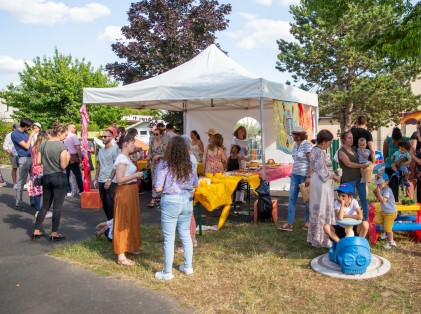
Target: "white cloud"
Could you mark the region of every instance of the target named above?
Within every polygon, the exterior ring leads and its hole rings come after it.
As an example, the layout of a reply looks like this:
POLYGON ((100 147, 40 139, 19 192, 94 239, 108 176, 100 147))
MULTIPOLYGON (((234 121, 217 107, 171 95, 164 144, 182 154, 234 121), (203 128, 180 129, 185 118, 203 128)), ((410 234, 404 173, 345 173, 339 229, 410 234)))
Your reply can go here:
POLYGON ((28 64, 33 65, 32 61, 23 60, 19 59, 15 59, 9 56, 0 55, 0 75, 16 74, 24 69, 24 62, 26 61, 28 64))
POLYGON ((76 22, 90 22, 96 19, 110 14, 111 12, 109 8, 101 4, 95 3, 90 3, 82 7, 69 7, 65 4, 61 2, 50 1, 46 0, 0 0, 0 10, 8 12, 17 18, 21 23, 32 24, 53 25, 59 22, 73 21, 76 22))
POLYGON ((283 6, 298 5, 300 4, 300 0, 278 0, 278 3, 283 6))
POLYGON ((122 39, 125 37, 124 36, 121 31, 121 26, 116 26, 110 25, 112 26, 107 26, 103 32, 98 36, 98 40, 102 42, 111 43, 117 42, 116 41, 116 39, 122 39))
POLYGON ((267 6, 271 6, 273 1, 271 0, 255 0, 252 2, 256 2, 255 3, 267 6))
POLYGON ((255 15, 247 13, 240 13, 241 16, 245 18, 244 30, 241 37, 242 38, 237 44, 238 47, 246 49, 252 49, 258 47, 264 47, 277 48, 276 40, 281 39, 288 41, 295 41, 294 37, 289 33, 290 27, 289 22, 280 20, 264 19, 260 19, 255 15))

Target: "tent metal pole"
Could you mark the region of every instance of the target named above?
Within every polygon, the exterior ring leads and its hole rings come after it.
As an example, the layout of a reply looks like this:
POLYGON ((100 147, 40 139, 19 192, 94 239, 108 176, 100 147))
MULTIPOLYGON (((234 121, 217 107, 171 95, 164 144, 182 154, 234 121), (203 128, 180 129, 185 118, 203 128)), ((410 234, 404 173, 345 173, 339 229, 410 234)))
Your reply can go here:
POLYGON ((186 134, 186 114, 187 108, 186 110, 187 105, 186 102, 183 102, 183 134, 186 134))
POLYGON ((260 108, 260 118, 261 134, 261 138, 262 158, 262 179, 265 180, 266 180, 266 169, 265 150, 266 146, 265 145, 265 138, 264 119, 264 104, 263 97, 261 97, 259 98, 260 108))

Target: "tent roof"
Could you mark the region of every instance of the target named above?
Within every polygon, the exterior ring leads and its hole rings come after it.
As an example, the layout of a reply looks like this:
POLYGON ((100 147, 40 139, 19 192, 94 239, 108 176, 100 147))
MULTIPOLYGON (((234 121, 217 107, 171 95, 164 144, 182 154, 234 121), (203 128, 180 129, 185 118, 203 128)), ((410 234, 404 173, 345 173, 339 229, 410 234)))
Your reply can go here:
POLYGON ((258 77, 236 63, 214 45, 210 46, 189 61, 169 71, 155 77, 146 80, 123 86, 111 88, 83 88, 83 103, 88 104, 100 104, 126 106, 140 108, 162 109, 179 111, 186 110, 205 110, 211 107, 219 107, 243 110, 260 107, 258 97, 263 97, 266 104, 271 104, 273 99, 295 102, 314 106, 318 105, 317 94, 310 93, 295 87, 269 81, 258 77))

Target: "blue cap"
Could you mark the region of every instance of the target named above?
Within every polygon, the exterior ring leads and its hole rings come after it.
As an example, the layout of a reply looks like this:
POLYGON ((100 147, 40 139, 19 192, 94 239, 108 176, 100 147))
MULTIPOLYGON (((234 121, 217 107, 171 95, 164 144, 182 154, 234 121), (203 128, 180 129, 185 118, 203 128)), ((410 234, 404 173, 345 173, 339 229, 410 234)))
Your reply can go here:
POLYGON ((377 174, 375 178, 376 180, 376 182, 375 182, 377 185, 382 184, 386 181, 389 181, 389 176, 385 173, 380 173, 382 174, 377 174))
POLYGON ((347 183, 344 183, 340 184, 336 190, 336 191, 348 194, 349 193, 354 194, 354 188, 351 184, 347 183))

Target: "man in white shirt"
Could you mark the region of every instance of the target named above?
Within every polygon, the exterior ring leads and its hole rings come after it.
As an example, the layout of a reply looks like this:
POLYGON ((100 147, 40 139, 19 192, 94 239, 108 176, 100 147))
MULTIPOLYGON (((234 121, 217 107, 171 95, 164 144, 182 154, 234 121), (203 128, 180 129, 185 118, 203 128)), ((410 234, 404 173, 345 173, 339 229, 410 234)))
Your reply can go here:
POLYGON ((101 137, 104 147, 99 150, 97 157, 97 166, 96 173, 94 181, 94 187, 97 188, 98 187, 104 211, 108 220, 113 219, 114 199, 115 190, 117 185, 115 175, 115 169, 113 169, 114 162, 117 158, 119 151, 118 146, 112 144, 113 135, 112 131, 107 129, 103 133, 101 137))
POLYGON ((82 164, 82 158, 80 141, 77 137, 76 132, 76 128, 74 124, 67 124, 68 132, 67 138, 63 141, 68 150, 71 157, 68 167, 66 169, 67 177, 68 181, 67 196, 71 196, 73 195, 71 186, 70 181, 70 171, 72 171, 75 176, 79 191, 81 194, 83 191, 83 183, 81 170, 80 168, 82 164))
POLYGON ((13 143, 11 139, 11 135, 14 130, 15 130, 17 125, 13 124, 13 130, 5 136, 5 139, 3 145, 3 150, 5 150, 9 156, 9 159, 12 167, 12 171, 11 176, 12 174, 13 189, 17 190, 17 172, 18 166, 16 161, 17 153, 17 152, 13 143))

